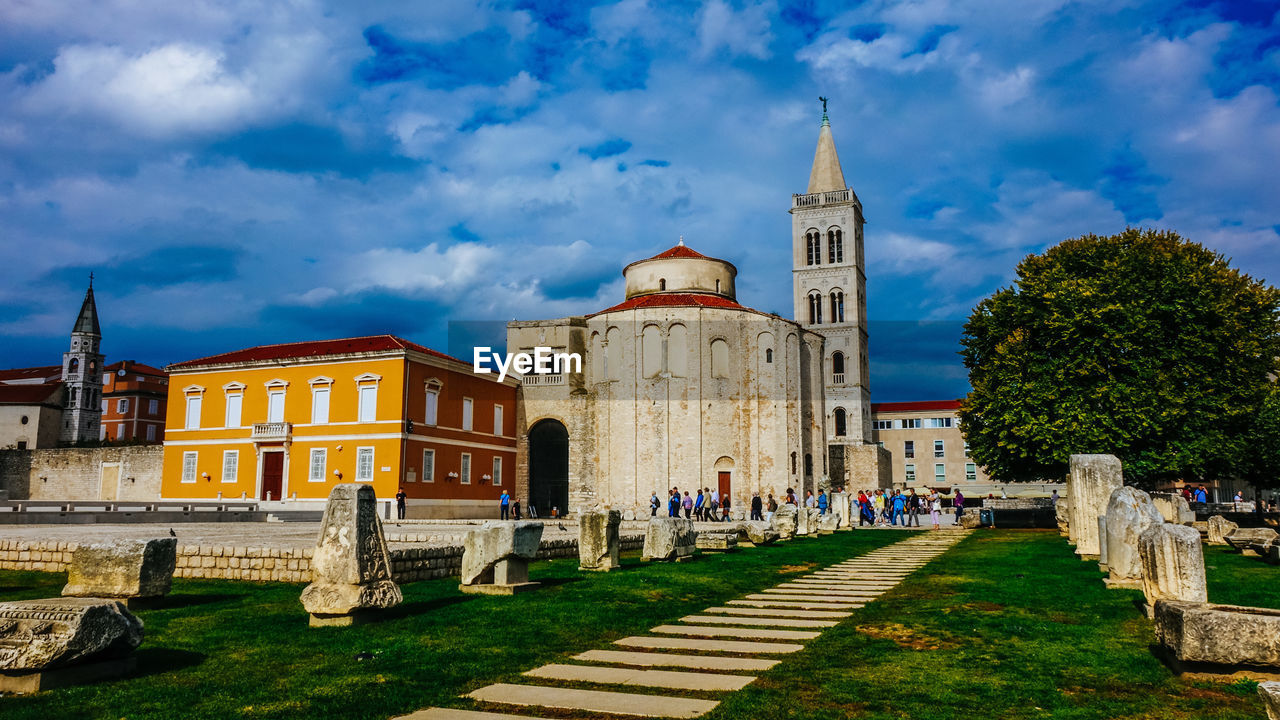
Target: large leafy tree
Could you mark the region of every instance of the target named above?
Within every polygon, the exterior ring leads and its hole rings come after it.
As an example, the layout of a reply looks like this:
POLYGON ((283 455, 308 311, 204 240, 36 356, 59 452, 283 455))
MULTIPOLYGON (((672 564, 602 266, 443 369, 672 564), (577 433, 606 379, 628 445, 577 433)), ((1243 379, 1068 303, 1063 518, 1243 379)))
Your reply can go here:
POLYGON ((1194 480, 1260 474, 1250 470, 1249 439, 1257 433, 1256 417, 1269 393, 1280 350, 1280 291, 1235 270, 1223 257, 1172 232, 1130 229, 1109 238, 1090 235, 1065 241, 1041 255, 1030 255, 1019 264, 1015 283, 979 303, 965 326, 962 353, 973 389, 959 414, 973 457, 999 480, 1028 480, 1063 477, 1071 453, 1113 453, 1122 459, 1128 481, 1149 486, 1176 479, 1194 480))

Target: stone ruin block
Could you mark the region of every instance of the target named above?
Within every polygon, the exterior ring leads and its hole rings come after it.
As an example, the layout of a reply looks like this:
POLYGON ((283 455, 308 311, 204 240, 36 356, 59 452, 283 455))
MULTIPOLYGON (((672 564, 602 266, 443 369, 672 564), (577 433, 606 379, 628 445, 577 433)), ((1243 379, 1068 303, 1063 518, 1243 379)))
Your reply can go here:
POLYGON ((92 597, 118 599, 127 606, 140 602, 145 603, 159 599, 170 591, 176 564, 177 539, 172 537, 147 539, 125 539, 107 543, 77 546, 68 568, 68 581, 61 594, 68 597, 92 597))
POLYGON ((966 512, 962 514, 959 520, 959 526, 965 529, 976 529, 982 527, 982 522, 981 513, 976 510, 972 512, 966 512))
POLYGON ((0 692, 27 693, 121 676, 132 672, 137 663, 131 654, 143 641, 143 623, 121 603, 112 599, 69 597, 0 602, 0 692))
POLYGON ((1175 493, 1154 493, 1150 496, 1156 508, 1160 513, 1165 522, 1183 525, 1194 523, 1196 518, 1194 511, 1191 510, 1188 502, 1182 495, 1175 493))
POLYGON ((811 519, 808 508, 799 505, 796 509, 796 523, 795 536, 808 536, 813 530, 810 525, 811 519))
POLYGON ((696 548, 705 552, 725 552, 735 549, 737 545, 737 532, 699 532, 696 536, 695 544, 696 548))
POLYGON ((823 535, 833 534, 840 527, 840 515, 829 512, 819 517, 817 521, 817 533, 823 535))
POLYGON ((642 553, 642 560, 681 560, 692 555, 696 546, 696 534, 692 520, 683 518, 651 518, 647 530, 642 553))
POLYGON ((312 581, 303 591, 300 599, 304 607, 311 615, 310 626, 349 625, 371 619, 372 612, 398 605, 402 600, 400 589, 393 580, 390 559, 382 526, 377 514, 375 493, 370 485, 346 483, 334 486, 326 505, 320 533, 311 561, 312 581))
POLYGON ((1156 638, 1177 671, 1231 676, 1236 672, 1249 670, 1270 673, 1280 672, 1280 610, 1274 609, 1165 600, 1158 600, 1154 612, 1156 638))
POLYGON ((1107 566, 1110 576, 1106 584, 1110 587, 1141 587, 1142 565, 1139 555, 1138 538, 1150 525, 1164 524, 1164 521, 1146 492, 1132 487, 1121 487, 1113 492, 1107 505, 1106 523, 1107 566))
POLYGON ((1238 529, 1238 525, 1220 515, 1214 515, 1209 518, 1207 522, 1207 542, 1211 545, 1227 545, 1226 537, 1238 529))
POLYGON ((1170 600, 1202 603, 1207 602, 1207 588, 1202 546, 1199 533, 1191 527, 1167 523, 1150 525, 1139 537, 1139 552, 1142 568, 1142 585, 1148 608, 1153 608, 1158 600, 1170 600))
POLYGON ((1098 517, 1097 520, 1099 531, 1099 554, 1098 561, 1100 570, 1108 571, 1108 554, 1107 531, 1107 517, 1104 515, 1098 517))
POLYGON ((839 519, 837 529, 846 530, 852 529, 850 518, 855 517, 851 512, 851 496, 847 493, 833 493, 829 495, 829 504, 828 513, 836 515, 839 519))
POLYGON ((1064 497, 1060 497, 1055 507, 1055 518, 1058 529, 1061 536, 1066 537, 1070 535, 1069 527, 1070 519, 1070 500, 1064 497))
POLYGON ((1245 555, 1260 556, 1266 556, 1271 546, 1277 544, 1277 540, 1280 536, 1276 531, 1270 528, 1238 528, 1225 537, 1226 543, 1236 550, 1245 555))
POLYGON ((489 521, 477 529, 469 531, 465 538, 461 570, 461 590, 468 593, 509 595, 535 588, 539 584, 528 581, 528 564, 536 558, 544 528, 541 522, 529 521, 507 522, 489 521))
POLYGON ((772 528, 779 534, 779 539, 784 541, 793 538, 798 530, 798 508, 794 504, 782 503, 771 519, 772 528))
POLYGON ((580 570, 608 571, 619 567, 621 513, 616 510, 594 509, 581 514, 579 518, 579 545, 580 570))
POLYGON ((1072 454, 1070 458, 1067 493, 1070 498, 1070 520, 1069 525, 1070 539, 1076 546, 1075 553, 1085 559, 1096 559, 1100 553, 1098 527, 1094 518, 1106 514, 1111 493, 1123 486, 1123 478, 1121 462, 1116 456, 1107 454, 1072 454))
POLYGON ((737 525, 737 541, 739 546, 750 547, 772 543, 779 539, 779 535, 769 522, 761 521, 743 521, 737 525))
POLYGON ((1258 693, 1262 700, 1267 713, 1268 720, 1280 720, 1280 681, 1267 681, 1258 684, 1258 693))

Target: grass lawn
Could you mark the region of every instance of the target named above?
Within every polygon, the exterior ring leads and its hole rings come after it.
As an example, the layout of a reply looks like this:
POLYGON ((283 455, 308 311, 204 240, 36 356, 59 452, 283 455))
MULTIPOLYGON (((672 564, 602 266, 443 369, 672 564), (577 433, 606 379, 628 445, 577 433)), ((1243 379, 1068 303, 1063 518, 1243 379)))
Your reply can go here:
MULTIPOLYGON (((431 705, 467 706, 457 696, 492 682, 521 682, 520 672, 609 642, 809 571, 905 538, 901 532, 869 531, 806 539, 673 565, 647 564, 627 555, 621 572, 581 574, 571 559, 536 563, 532 575, 547 587, 515 598, 462 595, 454 578, 404 585, 405 603, 382 622, 351 628, 310 629, 297 598, 301 585, 177 580, 165 608, 140 612, 147 630, 135 678, 0 700, 0 717, 10 720, 29 718, 386 718, 431 705), (356 661, 361 652, 373 653, 373 660, 356 661)), ((1264 714, 1251 684, 1188 683, 1176 679, 1150 654, 1151 628, 1133 602, 1141 592, 1104 589, 1095 564, 1077 561, 1064 541, 1052 532, 1002 530, 978 532, 896 588, 784 661, 743 691, 731 693, 708 718, 1258 718, 1264 714)), ((1217 602, 1275 605, 1276 567, 1206 547, 1211 599, 1217 602)), ((2 571, 0 600, 56 596, 65 579, 62 575, 2 571)))

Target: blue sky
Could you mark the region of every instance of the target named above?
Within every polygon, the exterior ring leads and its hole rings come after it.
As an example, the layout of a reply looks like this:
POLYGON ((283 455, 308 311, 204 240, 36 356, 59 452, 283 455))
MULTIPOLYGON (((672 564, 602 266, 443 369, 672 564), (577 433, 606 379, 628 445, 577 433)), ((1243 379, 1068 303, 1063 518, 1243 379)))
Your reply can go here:
POLYGON ((385 331, 446 348, 448 321, 532 319, 595 311, 621 299, 621 266, 685 240, 739 266, 739 300, 763 310, 791 313, 789 194, 805 190, 820 114, 816 96, 826 95, 844 171, 865 207, 874 400, 956 397, 967 389, 955 352, 959 325, 976 301, 1009 282, 1017 260, 1080 233, 1116 233, 1128 224, 1173 229, 1226 255, 1242 270, 1273 283, 1280 274, 1280 22, 1274 2, 1062 2, 1053 0, 801 2, 424 3, 0 1, 0 367, 57 363, 91 270, 95 272, 107 357, 163 364, 254 344, 385 331))

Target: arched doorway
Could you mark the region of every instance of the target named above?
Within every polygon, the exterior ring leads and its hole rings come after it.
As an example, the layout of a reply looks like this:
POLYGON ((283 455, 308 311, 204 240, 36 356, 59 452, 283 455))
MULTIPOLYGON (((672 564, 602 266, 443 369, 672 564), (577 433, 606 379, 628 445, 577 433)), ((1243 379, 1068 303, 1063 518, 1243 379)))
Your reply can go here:
POLYGON ((569 442, 567 429, 561 422, 549 419, 537 422, 529 432, 529 459, 530 495, 529 499, 541 517, 550 517, 554 507, 563 515, 567 510, 568 498, 569 442))

